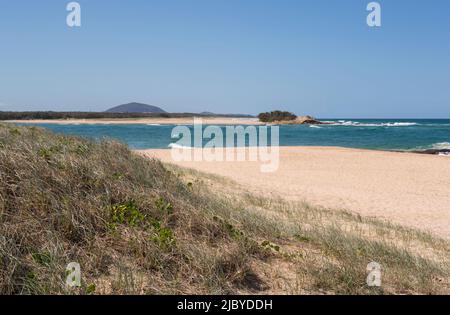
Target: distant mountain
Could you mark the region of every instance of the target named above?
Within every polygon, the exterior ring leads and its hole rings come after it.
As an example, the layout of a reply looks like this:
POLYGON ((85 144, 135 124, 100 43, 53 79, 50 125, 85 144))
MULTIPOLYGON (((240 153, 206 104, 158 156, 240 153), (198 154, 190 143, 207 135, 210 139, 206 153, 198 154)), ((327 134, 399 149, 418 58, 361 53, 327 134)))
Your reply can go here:
POLYGON ((133 102, 134 103, 130 103, 117 106, 107 110, 106 112, 113 113, 167 113, 164 110, 156 106, 133 102))

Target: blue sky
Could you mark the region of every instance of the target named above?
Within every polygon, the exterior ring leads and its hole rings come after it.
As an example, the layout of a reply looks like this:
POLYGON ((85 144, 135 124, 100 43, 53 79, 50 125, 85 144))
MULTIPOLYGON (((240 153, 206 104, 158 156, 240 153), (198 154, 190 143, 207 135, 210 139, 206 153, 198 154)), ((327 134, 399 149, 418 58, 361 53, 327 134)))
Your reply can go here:
POLYGON ((412 118, 417 117, 450 118, 450 0, 382 0, 382 27, 378 29, 369 28, 366 23, 368 0, 163 0, 157 1, 141 0, 79 0, 82 10, 82 27, 74 29, 67 27, 65 6, 69 1, 51 0, 0 0, 0 110, 55 110, 100 111, 125 102, 136 101, 160 106, 169 111, 180 112, 256 113, 277 108, 322 117, 412 118))

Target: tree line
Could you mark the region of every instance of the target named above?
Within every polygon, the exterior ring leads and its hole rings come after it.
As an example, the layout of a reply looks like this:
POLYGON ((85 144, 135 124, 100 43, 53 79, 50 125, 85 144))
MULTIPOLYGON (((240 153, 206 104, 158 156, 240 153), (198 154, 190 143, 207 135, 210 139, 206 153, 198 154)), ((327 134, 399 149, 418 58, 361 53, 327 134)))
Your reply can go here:
POLYGON ((60 112, 48 111, 24 112, 0 111, 0 120, 31 120, 35 119, 42 120, 65 119, 115 119, 138 118, 181 118, 198 116, 199 117, 223 117, 227 116, 234 117, 251 117, 247 115, 231 115, 209 114, 181 113, 122 113, 100 112, 60 112))

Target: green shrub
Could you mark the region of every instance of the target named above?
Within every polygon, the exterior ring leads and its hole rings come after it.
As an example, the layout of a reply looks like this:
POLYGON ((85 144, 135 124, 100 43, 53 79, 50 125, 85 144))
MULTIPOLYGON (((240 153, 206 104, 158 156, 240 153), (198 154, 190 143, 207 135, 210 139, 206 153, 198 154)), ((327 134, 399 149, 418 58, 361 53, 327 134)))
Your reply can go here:
POLYGON ((285 121, 289 121, 294 120, 298 117, 296 115, 290 112, 276 110, 276 111, 260 113, 258 117, 261 122, 266 122, 285 121))
POLYGON ((139 210, 134 201, 130 201, 120 204, 116 204, 111 207, 111 217, 112 223, 117 224, 127 224, 133 227, 144 222, 145 217, 139 210))
POLYGON ((164 198, 160 197, 155 203, 156 206, 159 211, 165 214, 171 214, 173 211, 173 205, 169 202, 167 202, 164 198))

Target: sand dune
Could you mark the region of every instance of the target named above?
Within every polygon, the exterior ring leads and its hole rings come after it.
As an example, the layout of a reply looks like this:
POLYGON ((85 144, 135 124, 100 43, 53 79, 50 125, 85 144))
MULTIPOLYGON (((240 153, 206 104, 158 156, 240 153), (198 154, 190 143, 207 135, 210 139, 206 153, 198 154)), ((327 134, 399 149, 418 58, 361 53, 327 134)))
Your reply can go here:
MULTIPOLYGON (((253 192, 278 196, 292 200, 303 200, 316 205, 339 209, 345 209, 366 216, 373 216, 427 231, 450 240, 450 158, 439 156, 326 147, 280 147, 280 167, 276 173, 261 173, 259 162, 180 162, 174 163, 202 171, 230 177, 253 192)), ((171 150, 147 150, 138 152, 144 155, 159 158, 167 162, 172 162, 171 150)))

